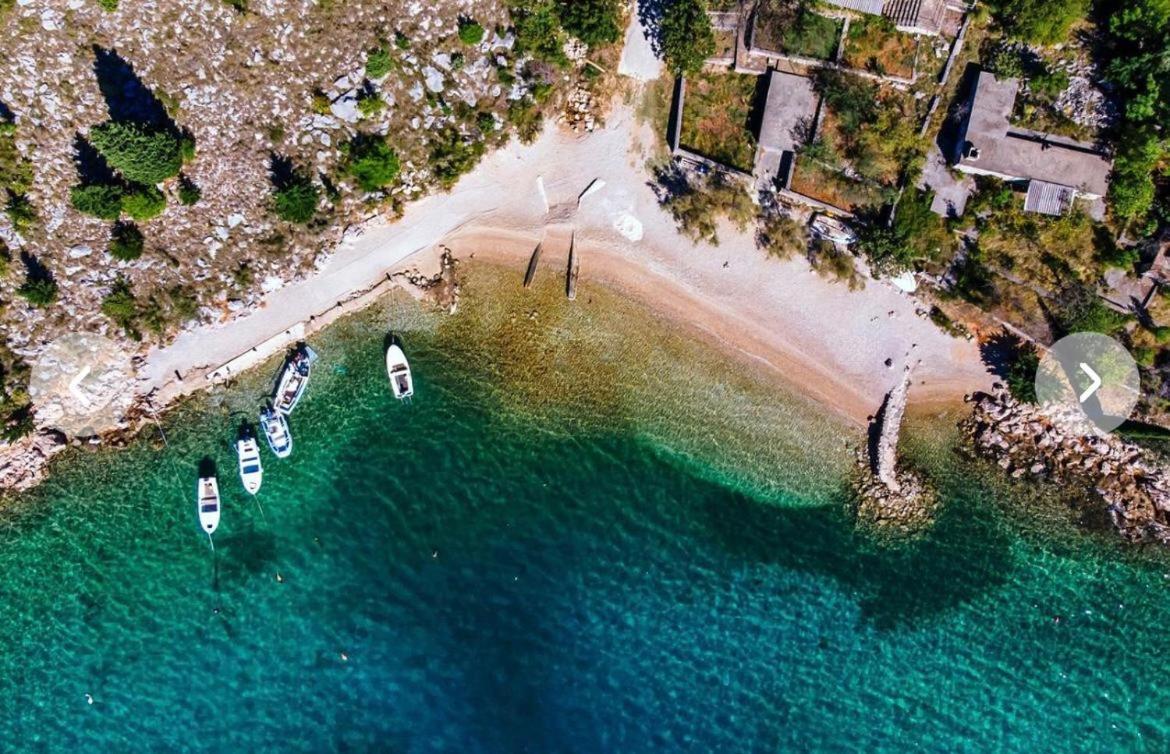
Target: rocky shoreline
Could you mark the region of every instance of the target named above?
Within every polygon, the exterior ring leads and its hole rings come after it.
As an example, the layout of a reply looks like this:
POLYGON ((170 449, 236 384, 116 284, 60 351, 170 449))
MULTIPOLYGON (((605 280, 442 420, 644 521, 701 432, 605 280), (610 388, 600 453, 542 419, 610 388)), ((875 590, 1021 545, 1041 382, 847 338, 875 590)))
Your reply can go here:
POLYGON ((1005 388, 989 393, 977 393, 968 397, 973 413, 960 426, 978 454, 993 460, 1012 478, 1044 478, 1064 483, 1085 485, 1105 503, 1110 520, 1124 539, 1131 542, 1154 542, 1170 544, 1170 468, 1141 447, 1112 434, 1084 434, 1076 431, 1074 421, 1063 421, 1060 413, 1015 400, 1005 388))

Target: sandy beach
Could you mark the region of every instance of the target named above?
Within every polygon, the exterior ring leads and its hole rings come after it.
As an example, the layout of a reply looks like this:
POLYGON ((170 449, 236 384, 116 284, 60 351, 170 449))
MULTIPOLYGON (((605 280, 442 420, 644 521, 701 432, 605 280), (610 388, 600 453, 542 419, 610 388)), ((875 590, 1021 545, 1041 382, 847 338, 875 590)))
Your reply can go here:
MULTIPOLYGON (((818 277, 804 260, 776 261, 757 248, 752 235, 727 227, 720 231, 720 246, 695 245, 677 232, 673 220, 659 207, 645 166, 656 138, 649 128, 637 121, 630 107, 618 104, 603 129, 582 137, 550 128, 531 146, 512 145, 489 156, 449 193, 432 196, 411 205, 396 223, 375 219, 345 241, 312 276, 268 294, 263 307, 225 323, 201 326, 180 335, 171 345, 150 351, 140 371, 140 393, 153 395, 156 404, 207 386, 216 369, 257 347, 256 359, 371 299, 394 271, 417 265, 425 272, 440 244, 449 247, 459 259, 474 257, 517 265, 517 284, 536 242, 547 239, 541 274, 563 274, 569 238, 575 233, 583 281, 599 281, 623 291, 735 356, 763 363, 801 391, 859 421, 874 412, 907 363, 918 362, 913 401, 950 401, 991 383, 975 343, 950 337, 915 311, 923 307, 888 283, 872 281, 856 293, 818 277)), ((240 368, 250 362, 246 357, 233 363, 240 368)))

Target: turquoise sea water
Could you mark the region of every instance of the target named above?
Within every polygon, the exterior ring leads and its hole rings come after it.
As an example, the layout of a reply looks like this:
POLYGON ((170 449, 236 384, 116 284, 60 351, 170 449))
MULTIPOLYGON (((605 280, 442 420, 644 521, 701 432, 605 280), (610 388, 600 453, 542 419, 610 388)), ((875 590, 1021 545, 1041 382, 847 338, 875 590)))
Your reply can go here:
POLYGON ((848 456, 841 439, 857 431, 742 374, 696 358, 691 369, 670 370, 688 346, 645 323, 620 332, 630 310, 603 317, 584 300, 579 314, 502 299, 438 323, 399 304, 361 314, 313 340, 323 355, 309 393, 293 419, 295 455, 280 463, 265 451, 266 477, 258 500, 247 499, 233 473, 232 423, 255 406, 265 375, 188 404, 165 419, 170 448, 156 450, 149 431, 131 449, 66 457, 48 483, 10 508, 0 529, 0 751, 435 752, 1165 751, 1168 747, 1170 567, 1160 555, 1121 549, 1108 536, 1080 533, 1074 511, 1041 495, 998 489, 948 449, 950 418, 917 421, 908 448, 946 500, 935 526, 920 540, 893 546, 856 532, 844 499, 848 456), (419 391, 411 407, 393 403, 383 376, 380 334, 388 318, 404 328, 419 391), (194 523, 194 476, 204 453, 218 461, 226 505, 213 556, 194 523))

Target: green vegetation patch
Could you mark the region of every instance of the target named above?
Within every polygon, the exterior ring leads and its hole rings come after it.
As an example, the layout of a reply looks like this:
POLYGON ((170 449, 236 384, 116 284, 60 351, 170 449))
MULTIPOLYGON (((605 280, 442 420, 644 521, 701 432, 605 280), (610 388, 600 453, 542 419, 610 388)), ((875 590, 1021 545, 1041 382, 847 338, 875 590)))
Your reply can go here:
POLYGON ((621 10, 618 0, 559 0, 558 9, 562 24, 566 31, 592 47, 615 43, 620 39, 622 30, 621 25, 621 10))
POLYGON ((120 222, 115 224, 112 230, 108 250, 111 256, 120 261, 131 261, 140 257, 144 250, 145 244, 143 235, 137 226, 133 223, 120 222))
POLYGON ((699 72, 707 59, 714 55, 716 47, 714 32, 707 11, 705 0, 672 0, 665 9, 660 29, 661 49, 667 68, 676 75, 691 75, 699 72))
POLYGON ((397 177, 400 171, 400 163, 398 155, 386 142, 384 138, 372 135, 360 135, 349 143, 349 154, 346 171, 355 179, 364 191, 377 191, 391 184, 397 177))
POLYGON ((0 435, 6 441, 11 442, 31 433, 34 427, 31 402, 28 392, 28 385, 31 371, 27 364, 9 349, 6 345, 0 344, 0 435))
POLYGON ((116 220, 122 214, 123 188, 119 185, 109 185, 91 184, 72 187, 70 195, 71 204, 79 212, 104 220, 116 220))
POLYGON ((273 199, 275 212, 280 218, 289 222, 304 224, 312 220, 316 213, 319 200, 319 192, 312 180, 305 172, 293 170, 289 176, 283 176, 275 182, 273 199))
POLYGON ((381 45, 368 51, 366 66, 365 71, 368 78, 375 80, 381 79, 390 73, 393 69, 395 64, 392 56, 386 45, 381 45))
POLYGON ((812 155, 805 153, 797 156, 794 165, 790 185, 792 191, 844 210, 853 211, 868 207, 880 206, 886 200, 886 195, 880 188, 860 179, 849 177, 831 165, 826 164, 812 155))
POLYGON ((473 46, 479 44, 483 41, 485 34, 484 27, 472 19, 464 17, 459 20, 458 35, 461 41, 465 44, 473 46))
POLYGON ((757 47, 787 55, 824 60, 832 59, 836 52, 841 32, 843 21, 818 14, 811 10, 809 3, 792 0, 762 0, 757 9, 753 43, 757 47))
POLYGON ((844 47, 842 61, 847 67, 864 70, 880 75, 889 75, 910 79, 914 76, 918 39, 915 35, 898 31, 892 22, 884 17, 866 15, 851 22, 844 47))
POLYGON ((719 162, 746 171, 752 170, 756 149, 756 141, 750 129, 750 122, 755 104, 759 77, 741 74, 708 72, 704 71, 687 79, 680 142, 687 148, 719 162))

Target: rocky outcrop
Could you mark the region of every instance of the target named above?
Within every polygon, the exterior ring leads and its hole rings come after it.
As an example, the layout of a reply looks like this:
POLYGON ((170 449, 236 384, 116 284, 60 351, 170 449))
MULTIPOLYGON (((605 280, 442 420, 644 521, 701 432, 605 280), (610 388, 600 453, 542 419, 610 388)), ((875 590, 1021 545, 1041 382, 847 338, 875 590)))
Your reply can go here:
POLYGON ((18 492, 32 488, 42 480, 50 459, 68 446, 65 435, 54 430, 40 430, 20 440, 0 448, 0 489, 18 492))
POLYGON ((460 296, 460 286, 456 278, 457 261, 448 247, 442 247, 439 271, 433 275, 426 275, 416 267, 394 274, 393 278, 404 283, 422 298, 427 298, 450 314, 454 314, 457 310, 460 296))
POLYGON ((1115 527, 1129 541, 1170 543, 1170 469, 1142 448, 1115 435, 1086 431, 1071 413, 1018 402, 1003 388, 991 393, 978 393, 968 399, 973 405, 972 415, 961 425, 974 447, 980 454, 993 460, 1013 478, 1036 477, 1048 478, 1067 484, 1082 484, 1102 500, 1115 527))
POLYGON ((858 471, 855 483, 855 512, 859 524, 887 533, 907 535, 922 531, 932 522, 937 503, 937 496, 918 475, 907 469, 898 467, 897 446, 912 381, 912 370, 907 366, 901 381, 887 395, 870 428, 870 441, 866 449, 858 453, 858 471))

